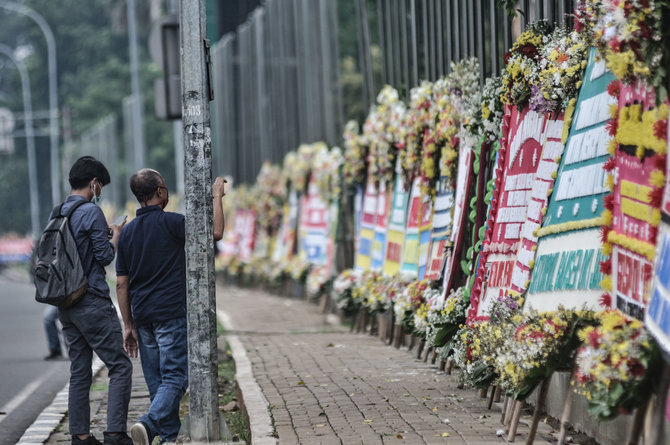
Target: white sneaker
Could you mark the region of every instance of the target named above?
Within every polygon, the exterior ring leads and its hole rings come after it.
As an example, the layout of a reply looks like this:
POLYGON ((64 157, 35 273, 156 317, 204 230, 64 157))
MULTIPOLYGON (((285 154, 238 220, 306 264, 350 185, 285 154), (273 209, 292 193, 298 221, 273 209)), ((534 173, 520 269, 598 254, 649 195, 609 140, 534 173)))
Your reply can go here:
POLYGON ((143 423, 139 422, 131 426, 130 433, 131 437, 133 441, 134 445, 150 445, 149 435, 146 427, 143 423))

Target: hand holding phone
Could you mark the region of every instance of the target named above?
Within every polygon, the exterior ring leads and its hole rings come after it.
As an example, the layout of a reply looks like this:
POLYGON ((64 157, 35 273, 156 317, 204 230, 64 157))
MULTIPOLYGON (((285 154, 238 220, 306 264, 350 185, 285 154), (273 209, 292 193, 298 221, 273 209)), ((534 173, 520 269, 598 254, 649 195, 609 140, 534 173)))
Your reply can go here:
POLYGON ((124 215, 120 216, 114 220, 113 224, 116 225, 120 226, 121 225, 126 221, 127 217, 127 215, 124 215))

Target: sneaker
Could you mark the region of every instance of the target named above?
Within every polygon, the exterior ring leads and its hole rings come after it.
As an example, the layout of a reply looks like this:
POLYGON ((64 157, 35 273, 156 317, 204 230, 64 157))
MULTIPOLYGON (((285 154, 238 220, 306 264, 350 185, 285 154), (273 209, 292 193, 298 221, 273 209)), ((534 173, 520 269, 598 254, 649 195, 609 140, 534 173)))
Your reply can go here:
POLYGON ((72 439, 71 444, 74 445, 103 445, 100 441, 96 439, 94 435, 90 434, 87 438, 82 440, 75 436, 72 436, 72 439))
POLYGON ((146 424, 142 422, 138 422, 131 427, 130 432, 132 439, 134 445, 151 445, 149 429, 146 424))
POLYGON ((104 432, 104 445, 134 445, 133 440, 124 432, 120 432, 113 436, 108 433, 109 432, 104 432))

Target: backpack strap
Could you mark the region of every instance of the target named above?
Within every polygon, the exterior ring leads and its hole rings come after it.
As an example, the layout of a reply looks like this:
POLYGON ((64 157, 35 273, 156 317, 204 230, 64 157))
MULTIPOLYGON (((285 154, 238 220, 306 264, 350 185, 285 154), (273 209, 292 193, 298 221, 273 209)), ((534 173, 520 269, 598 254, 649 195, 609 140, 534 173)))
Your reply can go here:
MULTIPOLYGON (((83 200, 85 201, 77 200, 72 206, 66 215, 62 215, 67 217, 69 221, 71 216, 77 208, 86 203, 90 201, 83 200)), ((61 204, 61 209, 59 209, 59 214, 62 214, 60 213, 63 204, 61 204)))

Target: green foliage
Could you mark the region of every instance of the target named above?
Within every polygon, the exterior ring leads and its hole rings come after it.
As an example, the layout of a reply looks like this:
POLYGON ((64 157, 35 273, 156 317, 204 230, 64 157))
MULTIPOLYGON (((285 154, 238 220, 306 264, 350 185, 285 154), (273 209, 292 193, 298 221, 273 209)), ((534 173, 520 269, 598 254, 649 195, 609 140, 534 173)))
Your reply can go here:
MULTIPOLYGON (((59 103, 61 110, 69 108, 71 117, 71 137, 75 140, 104 117, 114 113, 119 119, 118 148, 121 158, 125 152, 122 124, 122 99, 131 94, 130 72, 125 0, 25 0, 24 4, 40 14, 51 27, 56 41, 59 103)), ((140 83, 142 88, 147 166, 160 170, 171 188, 176 188, 175 179, 172 123, 156 121, 153 111, 153 80, 161 73, 148 55, 147 38, 149 27, 149 2, 138 2, 138 27, 140 83)), ((30 75, 33 109, 37 111, 47 110, 49 103, 47 48, 43 34, 34 22, 17 14, 0 9, 0 42, 14 48, 22 47, 27 56, 24 60, 30 75)), ((0 176, 3 186, 0 190, 0 208, 6 209, 0 217, 0 234, 9 231, 26 232, 29 228, 28 182, 24 140, 20 138, 16 143, 16 152, 12 155, 0 155, 0 176)), ((15 112, 24 112, 20 84, 15 67, 0 56, 0 107, 6 107, 15 112)), ((48 163, 49 137, 38 137, 36 141, 40 176, 40 219, 45 220, 51 208, 51 194, 48 163)), ((113 181, 121 181, 124 165, 121 160, 116 171, 110 171, 113 181)), ((65 130, 61 124, 61 158, 63 158, 63 141, 65 130)), ((61 174, 66 178, 69 165, 62 167, 61 174)), ((45 127, 45 122, 41 121, 37 124, 45 127)))

